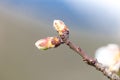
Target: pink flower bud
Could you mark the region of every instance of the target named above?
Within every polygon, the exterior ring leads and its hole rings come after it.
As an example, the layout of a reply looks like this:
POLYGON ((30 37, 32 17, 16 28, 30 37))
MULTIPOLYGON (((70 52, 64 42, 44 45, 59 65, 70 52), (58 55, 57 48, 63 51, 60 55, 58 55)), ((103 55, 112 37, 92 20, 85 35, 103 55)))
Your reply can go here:
POLYGON ((65 33, 63 32, 69 31, 69 30, 66 25, 65 25, 63 21, 59 20, 54 20, 53 25, 59 34, 59 35, 63 35, 65 33))
POLYGON ((35 44, 35 45, 38 49, 45 50, 51 48, 53 48, 59 45, 60 45, 61 42, 60 41, 58 37, 46 37, 48 38, 38 40, 35 44))

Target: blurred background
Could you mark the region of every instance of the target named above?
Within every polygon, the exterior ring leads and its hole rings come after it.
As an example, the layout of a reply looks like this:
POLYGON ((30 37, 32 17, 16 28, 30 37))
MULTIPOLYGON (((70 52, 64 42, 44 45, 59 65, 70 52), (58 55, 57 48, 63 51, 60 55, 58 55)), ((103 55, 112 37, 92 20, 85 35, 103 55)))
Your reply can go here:
POLYGON ((61 46, 55 49, 51 49, 46 51, 41 51, 36 48, 34 44, 38 39, 44 38, 48 36, 53 36, 57 35, 57 34, 53 27, 53 20, 55 19, 59 19, 64 21, 67 26, 69 26, 70 30, 70 40, 84 49, 90 56, 94 57, 95 50, 101 46, 108 45, 106 44, 113 43, 120 44, 119 39, 120 41, 120 0, 0 0, 0 56, 0 80, 99 80, 106 80, 107 78, 103 76, 103 74, 95 69, 94 67, 89 66, 83 62, 81 57, 65 45, 61 45, 61 46))

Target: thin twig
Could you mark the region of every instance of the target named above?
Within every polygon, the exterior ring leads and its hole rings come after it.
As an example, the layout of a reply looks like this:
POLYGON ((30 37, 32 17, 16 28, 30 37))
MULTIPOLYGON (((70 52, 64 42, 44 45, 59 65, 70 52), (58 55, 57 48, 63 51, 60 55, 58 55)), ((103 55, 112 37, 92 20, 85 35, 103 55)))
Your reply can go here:
POLYGON ((110 79, 115 80, 120 80, 120 77, 116 74, 110 71, 108 68, 97 62, 97 60, 88 56, 87 53, 86 53, 79 47, 73 44, 70 40, 66 39, 64 39, 65 37, 64 38, 62 37, 63 42, 73 50, 79 54, 83 59, 83 61, 84 61, 88 64, 94 67, 98 70, 100 71, 106 76, 110 79))

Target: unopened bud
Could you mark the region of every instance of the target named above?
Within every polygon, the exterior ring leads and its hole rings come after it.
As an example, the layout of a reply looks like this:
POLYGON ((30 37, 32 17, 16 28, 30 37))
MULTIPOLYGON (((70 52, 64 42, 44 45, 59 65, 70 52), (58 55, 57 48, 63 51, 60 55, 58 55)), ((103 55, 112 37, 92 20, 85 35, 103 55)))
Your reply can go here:
POLYGON ((45 50, 51 48, 57 47, 57 46, 61 44, 59 43, 61 43, 59 38, 57 37, 46 37, 48 38, 41 39, 37 41, 36 41, 35 45, 38 49, 45 50))
POLYGON ((63 35, 65 32, 69 32, 69 30, 66 25, 65 25, 63 21, 59 20, 54 20, 53 25, 59 34, 59 35, 63 35))

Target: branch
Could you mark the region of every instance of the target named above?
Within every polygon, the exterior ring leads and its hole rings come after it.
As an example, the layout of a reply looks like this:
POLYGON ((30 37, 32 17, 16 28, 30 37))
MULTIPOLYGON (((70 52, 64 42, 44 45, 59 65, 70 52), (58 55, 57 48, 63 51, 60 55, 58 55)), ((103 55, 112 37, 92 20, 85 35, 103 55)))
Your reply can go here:
POLYGON ((68 46, 73 50, 79 54, 83 59, 83 61, 87 63, 89 65, 94 67, 98 70, 100 71, 106 76, 110 79, 113 80, 120 80, 120 77, 116 74, 110 71, 108 67, 106 67, 103 65, 97 62, 97 60, 95 60, 95 59, 90 57, 79 47, 75 45, 67 39, 67 40, 64 41, 66 44, 68 46))
POLYGON ((34 44, 38 47, 37 48, 45 50, 51 48, 55 48, 59 46, 59 45, 64 43, 68 46, 73 50, 79 54, 83 59, 83 61, 89 65, 94 67, 98 70, 102 72, 105 76, 112 80, 120 80, 120 77, 115 73, 110 71, 108 67, 106 67, 103 65, 99 63, 98 62, 97 60, 87 55, 87 53, 86 53, 79 47, 74 44, 69 39, 69 30, 65 24, 63 24, 65 23, 59 20, 55 20, 53 24, 54 26, 54 27, 58 33, 59 36, 57 37, 50 37, 43 39, 39 40, 34 44))

